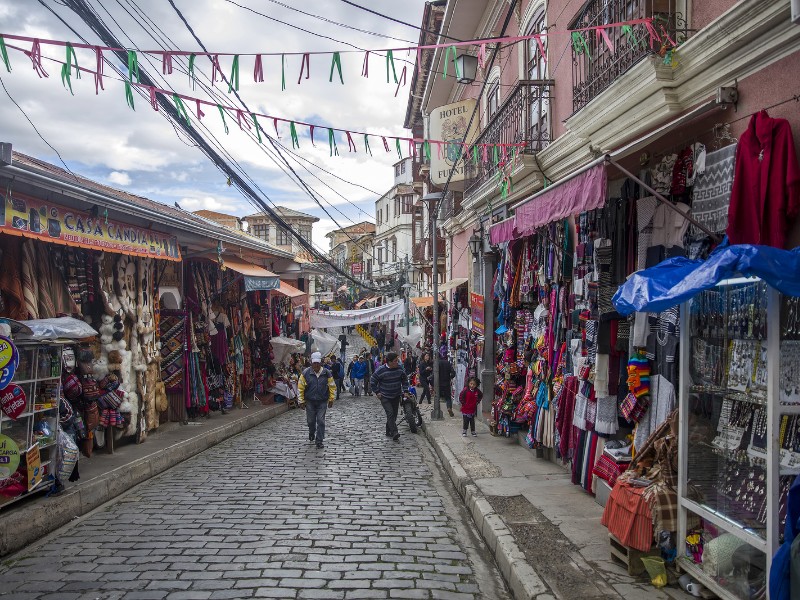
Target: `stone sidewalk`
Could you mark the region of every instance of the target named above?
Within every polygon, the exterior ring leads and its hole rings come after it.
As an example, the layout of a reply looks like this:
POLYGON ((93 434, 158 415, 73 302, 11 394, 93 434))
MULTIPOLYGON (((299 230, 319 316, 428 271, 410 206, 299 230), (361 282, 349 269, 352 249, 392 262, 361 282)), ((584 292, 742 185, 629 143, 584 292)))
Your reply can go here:
POLYGON ((560 465, 536 456, 535 452, 519 444, 516 436, 509 438, 491 436, 486 425, 477 422, 478 437, 461 437, 461 418, 457 404, 454 408, 455 417, 449 417, 445 408, 443 421, 432 422, 426 417, 426 434, 490 548, 516 599, 548 600, 553 598, 574 599, 687 600, 691 597, 676 586, 657 589, 650 584, 646 576, 632 577, 621 563, 613 561, 610 554, 607 529, 600 524, 603 509, 590 495, 571 483, 569 472, 560 465))
POLYGON ((210 417, 188 422, 187 424, 169 423, 150 433, 144 444, 118 444, 115 454, 108 454, 103 450, 96 451, 90 459, 81 455, 79 462, 80 480, 74 483, 65 482, 66 490, 56 496, 50 497, 41 492, 0 509, 0 557, 15 552, 121 494, 134 486, 227 439, 285 412, 287 408, 286 403, 264 406, 257 402, 249 402, 249 409, 235 409, 225 414, 211 413, 210 417))

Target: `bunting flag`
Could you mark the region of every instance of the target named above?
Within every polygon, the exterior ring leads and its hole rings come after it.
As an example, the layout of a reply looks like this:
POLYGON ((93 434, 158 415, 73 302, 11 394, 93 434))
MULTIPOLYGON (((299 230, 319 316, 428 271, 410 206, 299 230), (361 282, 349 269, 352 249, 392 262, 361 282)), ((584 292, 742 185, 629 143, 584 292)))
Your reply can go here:
POLYGON ((197 100, 196 103, 196 112, 198 120, 199 122, 205 114, 202 110, 201 108, 201 104, 199 100, 197 100))
POLYGON ((254 80, 257 84, 264 81, 263 66, 262 58, 260 54, 257 54, 255 58, 254 65, 254 80))
POLYGON ((387 83, 390 83, 390 67, 394 79, 394 83, 398 83, 398 80, 395 67, 393 53, 391 49, 386 52, 386 73, 387 83))
POLYGON ((217 107, 221 116, 222 121, 225 133, 229 135, 229 129, 226 122, 225 116, 225 112, 222 106, 218 104, 217 103, 217 107))
POLYGON ((355 144, 349 131, 346 131, 346 137, 348 144, 348 148, 350 152, 357 152, 357 149, 355 144))
POLYGON ((290 134, 293 148, 299 148, 300 146, 295 124, 294 122, 290 122, 290 134))
POLYGON ((399 159, 402 160, 403 158, 402 151, 400 146, 400 142, 399 138, 395 138, 395 141, 396 149, 399 159))
POLYGON ((285 73, 285 56, 281 54, 281 89, 283 92, 286 88, 285 73))
POLYGON ((364 134, 364 138, 365 152, 372 156, 372 152, 370 146, 367 134, 364 134))
POLYGON ((258 122, 257 117, 255 113, 251 113, 251 115, 256 131, 259 144, 263 144, 263 142, 261 134, 261 129, 258 122))
POLYGON ((572 40, 573 52, 578 55, 584 54, 591 55, 589 45, 582 31, 572 31, 572 40))
POLYGON ((368 78, 369 76, 369 56, 370 52, 366 51, 364 59, 362 66, 362 77, 368 78))
POLYGON ((172 74, 173 70, 172 55, 170 52, 164 52, 162 55, 162 74, 166 75, 168 74, 172 74))
POLYGON ((104 90, 103 77, 103 71, 104 63, 102 51, 101 47, 95 46, 94 49, 96 61, 96 70, 94 74, 94 78, 96 90, 96 95, 98 95, 100 88, 104 90))
POLYGON ((328 130, 329 136, 330 156, 339 155, 338 148, 336 144, 335 135, 333 129, 329 128, 328 130))
POLYGON ((234 90, 238 92, 239 90, 239 56, 235 55, 232 62, 231 73, 228 82, 229 82, 228 93, 230 93, 234 90))
POLYGON ((192 90, 196 90, 196 82, 195 67, 196 55, 192 53, 189 58, 188 67, 188 73, 192 89, 192 90))
POLYGON ((341 61, 339 52, 333 52, 331 67, 330 71, 329 82, 333 81, 334 68, 338 69, 338 73, 341 83, 344 84, 343 78, 342 71, 341 61))
POLYGON ((150 86, 148 91, 151 105, 154 111, 158 111, 159 108, 156 91, 154 87, 150 86))
POLYGON ((135 51, 131 51, 127 51, 128 73, 128 78, 125 84, 125 90, 126 102, 131 109, 135 110, 135 107, 131 85, 135 79, 136 83, 140 83, 138 64, 138 59, 135 51))
POLYGON ((303 77, 304 69, 305 68, 306 79, 309 79, 310 75, 310 53, 304 53, 301 61, 301 65, 300 74, 298 80, 298 85, 300 84, 303 77))
POLYGON ((71 95, 74 95, 71 79, 71 73, 73 65, 76 73, 76 78, 81 79, 80 70, 74 50, 71 44, 67 42, 66 47, 66 58, 61 67, 61 73, 62 85, 70 91, 71 95))
POLYGON ((33 38, 32 41, 31 50, 26 52, 32 63, 34 70, 40 78, 45 78, 49 77, 42 64, 41 43, 39 39, 33 38))
POLYGON ((190 119, 182 100, 177 94, 173 94, 173 100, 175 104, 179 114, 181 118, 183 118, 187 125, 190 124, 190 119))
POLYGON ((6 68, 9 73, 11 72, 11 68, 9 59, 6 47, 5 42, 2 36, 0 36, 0 55, 6 68))

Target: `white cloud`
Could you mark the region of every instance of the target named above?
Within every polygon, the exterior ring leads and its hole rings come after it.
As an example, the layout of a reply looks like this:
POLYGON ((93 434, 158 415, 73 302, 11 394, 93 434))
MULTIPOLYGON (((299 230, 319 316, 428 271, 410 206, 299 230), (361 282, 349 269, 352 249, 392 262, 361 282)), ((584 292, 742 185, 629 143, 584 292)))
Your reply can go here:
POLYGON ((110 183, 122 186, 126 186, 130 185, 132 181, 130 176, 125 172, 116 171, 112 171, 107 178, 110 183))

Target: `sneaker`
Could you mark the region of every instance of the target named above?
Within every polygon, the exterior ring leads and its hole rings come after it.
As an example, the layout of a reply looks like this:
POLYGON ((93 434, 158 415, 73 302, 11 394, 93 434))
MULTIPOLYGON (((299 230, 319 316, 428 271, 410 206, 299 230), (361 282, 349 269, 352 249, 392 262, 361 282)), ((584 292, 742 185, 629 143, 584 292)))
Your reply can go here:
POLYGON ((455 416, 454 415, 454 413, 452 409, 453 408, 448 408, 448 412, 451 417, 455 416))
POLYGON ((318 449, 322 449, 324 448, 324 444, 321 442, 317 442, 316 444, 316 448, 318 449))
POLYGON ((477 433, 474 431, 473 430, 472 435, 473 437, 477 437, 477 433))
POLYGON ((309 432, 309 441, 313 442, 315 439, 315 433, 313 432, 309 432))
POLYGON ((393 436, 393 440, 395 441, 399 441, 400 437, 400 435, 401 434, 397 433, 393 436))
POLYGON ((467 431, 465 430, 466 431, 462 431, 462 437, 466 437, 467 435, 467 431))

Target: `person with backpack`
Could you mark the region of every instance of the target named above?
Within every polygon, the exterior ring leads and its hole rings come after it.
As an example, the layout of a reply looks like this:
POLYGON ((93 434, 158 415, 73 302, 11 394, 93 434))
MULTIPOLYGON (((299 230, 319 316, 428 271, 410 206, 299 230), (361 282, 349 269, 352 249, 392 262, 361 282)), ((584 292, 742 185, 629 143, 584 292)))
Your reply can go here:
POLYGON ((339 400, 341 392, 343 388, 344 370, 344 366, 339 357, 334 357, 332 361, 331 370, 332 375, 333 375, 336 387, 336 399, 339 400))
POLYGON ((315 442, 318 449, 324 448, 325 428, 325 418, 327 409, 333 406, 336 392, 334 380, 330 371, 322 366, 322 358, 320 352, 314 352, 311 357, 311 366, 304 370, 298 382, 299 405, 306 410, 307 422, 309 430, 309 441, 315 442))

